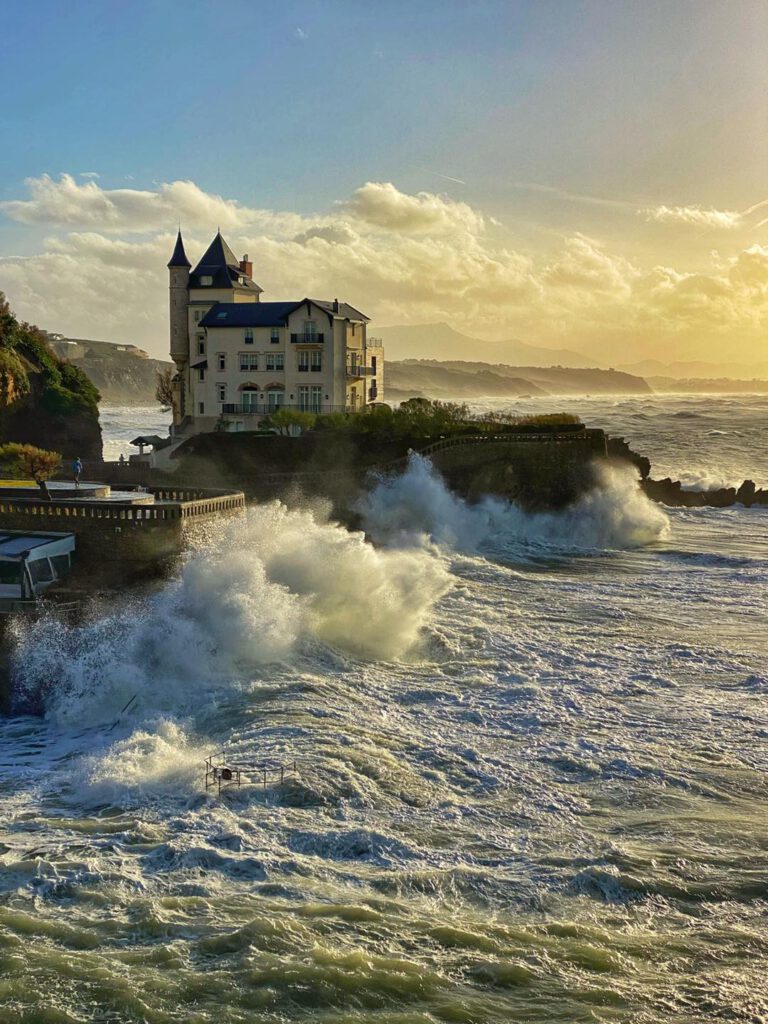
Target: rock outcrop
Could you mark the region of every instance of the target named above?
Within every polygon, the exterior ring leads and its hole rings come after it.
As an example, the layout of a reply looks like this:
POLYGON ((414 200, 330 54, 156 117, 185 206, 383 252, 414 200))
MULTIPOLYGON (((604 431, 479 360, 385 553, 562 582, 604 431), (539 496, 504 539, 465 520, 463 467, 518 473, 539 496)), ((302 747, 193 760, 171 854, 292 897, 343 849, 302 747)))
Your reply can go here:
POLYGON ((768 490, 758 489, 752 480, 745 480, 739 488, 731 487, 705 491, 684 489, 680 481, 674 481, 669 477, 659 480, 654 480, 649 477, 643 480, 642 487, 648 497, 656 502, 675 507, 728 507, 738 503, 746 507, 768 505, 768 490))
POLYGON ((118 405, 143 405, 148 406, 156 404, 155 393, 158 373, 172 367, 172 363, 150 358, 145 351, 131 345, 81 339, 67 339, 56 336, 51 341, 51 346, 58 355, 83 371, 99 390, 103 401, 118 405))
POLYGON ((12 441, 31 444, 60 452, 67 460, 78 456, 84 460, 100 461, 102 456, 102 441, 98 410, 99 392, 82 370, 59 358, 50 347, 43 332, 30 325, 16 320, 0 292, 0 442, 12 441))

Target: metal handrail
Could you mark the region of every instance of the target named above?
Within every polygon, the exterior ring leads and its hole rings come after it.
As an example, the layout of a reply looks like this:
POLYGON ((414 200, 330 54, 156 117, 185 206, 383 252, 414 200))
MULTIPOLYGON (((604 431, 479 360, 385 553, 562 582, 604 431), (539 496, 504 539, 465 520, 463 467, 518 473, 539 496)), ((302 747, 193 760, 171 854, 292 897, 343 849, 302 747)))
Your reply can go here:
POLYGON ((222 407, 222 414, 226 416, 231 415, 251 415, 264 418, 277 412, 282 409, 305 412, 312 412, 320 416, 332 413, 349 413, 363 411, 364 407, 354 407, 346 405, 329 405, 321 401, 320 409, 316 409, 297 403, 284 403, 273 408, 258 408, 248 405, 224 403, 222 407))
POLYGON ((257 761, 236 759, 232 761, 224 750, 208 756, 205 760, 205 786, 206 790, 217 786, 219 796, 223 788, 242 785, 242 777, 252 775, 259 776, 265 790, 269 781, 283 784, 286 777, 296 776, 298 769, 296 759, 285 763, 272 760, 257 761))
POLYGON ((320 344, 324 343, 324 333, 322 332, 314 333, 299 332, 295 333, 291 333, 290 338, 291 343, 296 344, 320 344))

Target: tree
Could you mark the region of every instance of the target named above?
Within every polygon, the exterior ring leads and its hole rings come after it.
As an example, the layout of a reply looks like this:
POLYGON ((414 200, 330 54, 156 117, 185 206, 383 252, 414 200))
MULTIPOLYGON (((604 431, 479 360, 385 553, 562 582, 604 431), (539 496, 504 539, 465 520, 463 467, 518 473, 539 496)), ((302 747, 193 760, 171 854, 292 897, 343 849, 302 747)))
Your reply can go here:
POLYGON ((165 370, 156 372, 156 381, 155 398, 161 406, 164 412, 176 412, 176 398, 173 385, 174 369, 168 366, 165 370))
POLYGON ((264 425, 270 428, 276 428, 281 435, 290 436, 292 427, 297 427, 301 430, 309 430, 314 426, 317 419, 316 414, 302 411, 280 408, 265 418, 264 425))
POLYGON ((0 467, 13 478, 21 479, 32 478, 49 501, 50 497, 46 483, 57 471, 61 462, 61 455, 55 452, 38 448, 32 445, 10 442, 0 446, 0 467))

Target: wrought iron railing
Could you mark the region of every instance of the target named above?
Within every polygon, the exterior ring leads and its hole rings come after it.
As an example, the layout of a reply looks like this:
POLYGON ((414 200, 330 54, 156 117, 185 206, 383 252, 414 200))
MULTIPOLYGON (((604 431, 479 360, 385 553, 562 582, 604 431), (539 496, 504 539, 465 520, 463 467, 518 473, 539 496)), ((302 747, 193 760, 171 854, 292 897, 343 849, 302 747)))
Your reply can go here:
POLYGON ((305 412, 312 412, 319 415, 323 415, 331 413, 348 413, 365 411, 366 406, 333 405, 322 402, 314 404, 311 401, 307 403, 287 403, 274 407, 231 404, 223 404, 222 409, 223 416, 239 415, 265 417, 282 409, 305 412))
POLYGON ((291 333, 290 337, 291 343, 300 344, 322 344, 324 341, 324 333, 320 332, 318 333, 299 332, 295 333, 291 333))

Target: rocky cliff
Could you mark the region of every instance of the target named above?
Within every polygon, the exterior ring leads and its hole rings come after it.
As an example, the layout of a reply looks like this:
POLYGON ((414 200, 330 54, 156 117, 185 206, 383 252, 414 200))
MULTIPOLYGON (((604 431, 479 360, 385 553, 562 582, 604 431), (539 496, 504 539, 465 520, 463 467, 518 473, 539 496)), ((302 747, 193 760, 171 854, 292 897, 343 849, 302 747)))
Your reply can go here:
POLYGON ((172 366, 172 363, 150 358, 143 350, 131 345, 84 339, 71 339, 49 334, 50 345, 58 355, 83 371, 99 390, 103 401, 111 404, 148 406, 156 404, 155 394, 157 374, 172 366))
POLYGON ((78 456, 85 460, 100 460, 102 456, 102 441, 98 415, 99 392, 83 371, 59 358, 50 347, 43 332, 28 324, 19 322, 12 313, 4 296, 0 292, 0 442, 13 441, 32 444, 59 452, 68 460, 78 456))

